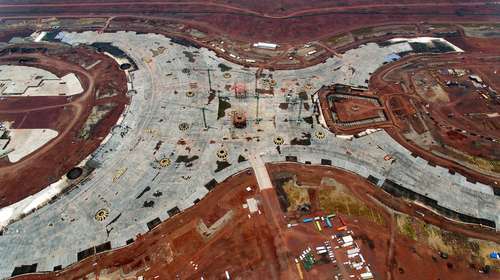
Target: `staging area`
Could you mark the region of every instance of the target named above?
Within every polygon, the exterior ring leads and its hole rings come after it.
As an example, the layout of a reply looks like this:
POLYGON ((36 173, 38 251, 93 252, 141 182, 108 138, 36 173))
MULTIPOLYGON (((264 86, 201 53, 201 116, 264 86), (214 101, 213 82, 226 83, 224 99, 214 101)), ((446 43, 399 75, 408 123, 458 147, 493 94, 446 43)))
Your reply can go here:
POLYGON ((487 257, 488 248, 498 248, 498 238, 495 234, 472 238, 464 237, 472 232, 457 230, 456 225, 445 220, 441 221, 435 220, 438 216, 418 204, 400 203, 399 199, 389 195, 365 179, 348 172, 327 166, 302 165, 295 163, 274 163, 267 166, 272 176, 274 187, 287 222, 287 231, 291 236, 288 249, 298 260, 304 279, 424 279, 436 277, 443 279, 450 276, 454 279, 489 278, 495 275, 478 275, 465 260, 480 260, 494 266, 495 262, 487 257), (423 266, 417 267, 413 264, 418 261, 423 266), (416 213, 420 213, 415 217, 411 216, 416 213))
MULTIPOLYGON (((273 35, 253 23, 257 14, 225 5, 211 5, 210 19, 228 18, 215 24, 234 33, 221 35, 204 25, 192 25, 160 19, 120 16, 105 18, 62 18, 2 19, 0 28, 13 27, 13 34, 24 35, 23 25, 38 31, 25 38, 15 38, 0 50, 0 120, 10 124, 0 137, 0 175, 0 184, 17 188, 0 190, 0 278, 21 275, 21 279, 123 278, 128 279, 263 279, 264 274, 270 279, 413 279, 422 278, 496 279, 500 269, 488 253, 500 250, 498 185, 473 173, 467 164, 461 169, 448 165, 457 158, 446 159, 450 151, 459 150, 473 156, 472 163, 487 171, 490 179, 498 177, 497 79, 493 41, 475 37, 491 38, 498 26, 488 28, 471 24, 395 24, 348 30, 339 29, 335 36, 326 36, 318 25, 335 16, 346 28, 366 24, 361 20, 352 26, 341 21, 365 10, 361 5, 344 14, 316 14, 320 10, 308 10, 307 22, 322 39, 311 41, 272 43, 273 35), (23 129, 50 132, 46 135, 19 147, 15 134, 23 129), (232 20, 232 11, 247 13, 245 24, 232 20), (249 42, 256 31, 267 34, 269 41, 249 42), (408 139, 426 149, 423 153, 406 144, 408 139), (420 272, 416 263, 424 263, 426 270, 420 272), (489 54, 469 55, 470 50, 489 54), (98 30, 82 32, 64 31, 69 30, 98 30), (487 157, 487 163, 476 158, 487 157)), ((457 15, 452 4, 439 6, 449 19, 477 19, 467 9, 482 11, 482 17, 494 16, 488 6, 457 3, 457 15)), ((136 12, 138 5, 159 5, 153 14, 164 12, 161 1, 123 5, 120 10, 136 12)), ((399 8, 390 5, 375 8, 374 22, 399 8)), ((63 3, 34 8, 33 14, 60 4, 60 14, 69 13, 63 3)), ((113 10, 118 3, 103 1, 101 13, 113 10)), ((424 15, 434 13, 433 2, 418 10, 424 15)), ((184 10, 189 5, 163 3, 171 9, 184 10)), ((306 22, 300 16, 281 30, 306 22)), ((0 14, 8 14, 16 5, 4 5, 0 14)), ((90 10, 92 3, 73 3, 80 8, 90 10)), ((268 18, 271 26, 280 20, 268 18)))

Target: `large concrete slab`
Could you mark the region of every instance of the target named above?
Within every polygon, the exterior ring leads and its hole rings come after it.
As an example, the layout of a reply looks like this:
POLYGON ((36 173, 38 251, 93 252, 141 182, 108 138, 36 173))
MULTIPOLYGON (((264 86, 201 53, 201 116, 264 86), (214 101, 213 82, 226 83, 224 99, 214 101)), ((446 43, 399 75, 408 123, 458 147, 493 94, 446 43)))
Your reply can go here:
POLYGON ((221 181, 228 176, 249 167, 251 162, 243 160, 249 152, 256 152, 266 161, 284 161, 286 156, 295 156, 301 162, 321 163, 321 159, 330 160, 332 165, 366 176, 372 175, 382 180, 388 178, 419 193, 428 195, 451 209, 471 215, 500 222, 500 200, 494 196, 490 187, 454 179, 459 177, 430 166, 413 156, 383 131, 350 141, 338 138, 319 125, 313 117, 311 123, 303 119, 313 116, 311 95, 322 86, 339 82, 363 86, 371 73, 384 62, 384 57, 396 51, 390 47, 381 47, 375 44, 368 44, 349 51, 341 58, 335 57, 322 64, 299 70, 262 73, 277 83, 275 95, 263 95, 258 99, 254 96, 255 69, 244 68, 221 59, 207 49, 196 49, 175 44, 164 36, 129 32, 107 33, 64 33, 63 39, 70 44, 101 42, 111 42, 126 52, 137 64, 138 70, 130 73, 131 85, 134 93, 120 125, 113 129, 110 139, 91 156, 100 165, 85 183, 63 197, 8 227, 0 238, 0 277, 9 276, 16 265, 39 263, 44 270, 59 265, 64 267, 74 262, 79 251, 109 241, 114 248, 124 245, 128 239, 148 230, 146 224, 155 218, 168 219, 168 211, 176 207, 181 210, 188 208, 208 193, 211 180, 221 181), (232 126, 230 112, 239 109, 245 111, 248 119, 247 128, 237 129, 232 126), (288 108, 284 109, 280 105, 287 102, 286 94, 290 92, 294 98, 301 91, 306 91, 309 109, 297 102, 288 102, 288 108), (236 83, 247 85, 247 98, 235 98, 231 87, 236 83), (218 119, 218 100, 224 100, 231 105, 224 117, 218 119), (110 212, 107 219, 101 222, 93 218, 99 209, 106 209, 110 212), (277 135, 283 137, 285 143, 278 149, 273 141, 277 135), (208 74, 215 94, 213 101, 209 99, 208 74), (219 149, 227 150, 227 160, 220 159, 217 155, 219 149), (158 164, 161 159, 170 159, 171 165, 162 167, 158 164), (152 50, 165 46, 163 54, 154 56, 152 50), (397 159, 392 164, 384 158, 388 153, 397 159), (232 68, 227 72, 222 72, 218 64, 223 64, 232 68), (356 75, 347 74, 342 67, 351 67, 356 75), (326 138, 320 139, 315 136, 317 131, 325 132, 326 138), (302 145, 290 145, 293 139, 304 140, 302 145), (203 110, 207 124, 207 130, 203 120, 203 110), (260 111, 257 117, 257 103, 260 111))

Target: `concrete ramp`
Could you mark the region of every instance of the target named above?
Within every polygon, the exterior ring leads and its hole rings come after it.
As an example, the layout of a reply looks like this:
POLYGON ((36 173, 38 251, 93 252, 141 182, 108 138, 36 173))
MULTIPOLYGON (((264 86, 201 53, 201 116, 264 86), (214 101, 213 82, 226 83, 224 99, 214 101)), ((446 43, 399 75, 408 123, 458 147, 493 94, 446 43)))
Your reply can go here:
POLYGON ((249 154, 249 156, 248 157, 254 171, 261 191, 267 189, 272 189, 272 183, 269 174, 261 157, 257 154, 249 154))

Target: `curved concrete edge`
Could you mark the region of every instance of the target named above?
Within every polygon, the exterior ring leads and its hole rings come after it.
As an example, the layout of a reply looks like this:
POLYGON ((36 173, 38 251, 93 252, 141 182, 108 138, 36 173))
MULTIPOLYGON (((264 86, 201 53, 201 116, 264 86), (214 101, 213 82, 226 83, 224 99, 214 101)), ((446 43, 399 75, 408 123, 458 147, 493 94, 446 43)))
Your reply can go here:
MULTIPOLYGON (((59 180, 47 186, 42 190, 11 205, 0 208, 0 231, 10 224, 25 217, 34 211, 41 208, 59 195, 65 190, 73 186, 68 180, 64 174, 59 180)), ((94 154, 110 140, 113 134, 111 129, 107 136, 102 141, 98 148, 90 155, 78 164, 75 166, 80 167, 85 166, 88 161, 92 159, 94 154)), ((122 113, 114 126, 120 126, 128 112, 128 105, 126 105, 122 113)), ((127 88, 129 92, 133 89, 133 85, 130 81, 130 74, 128 70, 123 70, 127 77, 127 88)), ((112 58, 119 64, 123 63, 125 60, 109 55, 112 58)), ((76 184, 80 186, 83 184, 76 184)), ((55 136, 51 138, 52 140, 55 136)))

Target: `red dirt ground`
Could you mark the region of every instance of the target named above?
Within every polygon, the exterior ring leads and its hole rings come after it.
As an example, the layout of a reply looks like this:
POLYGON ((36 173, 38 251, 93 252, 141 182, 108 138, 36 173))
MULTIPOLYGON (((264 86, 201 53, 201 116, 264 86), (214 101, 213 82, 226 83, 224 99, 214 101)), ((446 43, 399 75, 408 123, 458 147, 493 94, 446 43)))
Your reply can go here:
POLYGON ((491 98, 485 99, 480 93, 486 90, 476 90, 468 76, 475 73, 484 78, 485 83, 498 91, 500 83, 497 76, 491 74, 496 68, 497 49, 491 49, 487 54, 472 50, 463 54, 450 54, 422 56, 410 56, 378 70, 372 77, 370 81, 370 90, 376 91, 387 107, 391 120, 397 125, 387 130, 396 139, 416 154, 434 163, 465 173, 475 181, 482 181, 495 187, 498 180, 498 167, 494 167, 491 171, 480 171, 464 167, 461 163, 465 160, 463 156, 456 155, 448 146, 471 156, 482 158, 487 161, 492 161, 493 167, 500 158, 500 142, 494 142, 493 139, 500 139, 498 123, 499 117, 488 117, 484 114, 499 112, 500 108, 500 103, 491 98), (414 82, 416 75, 424 76, 428 78, 427 84, 438 83, 446 92, 446 96, 449 100, 437 100, 437 95, 429 91, 424 95, 416 94, 414 82), (419 134, 429 130, 437 144, 429 146, 421 146, 406 135, 410 126, 419 134), (467 69, 472 72, 461 77, 442 74, 446 69, 467 69), (430 151, 436 151, 449 155, 453 160, 440 158, 430 151), (467 87, 450 87, 446 85, 446 81, 455 81, 467 87), (412 69, 411 65, 418 67, 423 70, 412 69), (394 101, 395 96, 399 98, 399 102, 394 101), (404 84, 406 90, 399 84, 404 84))
MULTIPOLYGON (((361 132, 369 128, 383 128, 392 127, 393 124, 391 120, 382 121, 372 124, 370 123, 366 124, 354 125, 347 127, 338 125, 333 118, 332 111, 328 97, 335 92, 335 86, 328 87, 323 87, 317 92, 321 110, 322 110, 322 114, 329 129, 336 134, 342 134, 353 135, 361 132)), ((340 120, 344 122, 351 121, 365 120, 370 118, 377 117, 380 110, 384 110, 384 107, 379 107, 375 106, 370 102, 363 100, 351 99, 349 100, 344 100, 341 102, 334 102, 334 109, 338 115, 340 120), (359 110, 355 111, 351 109, 353 105, 359 106, 359 110)), ((370 96, 371 92, 362 92, 354 90, 350 93, 356 95, 370 97, 376 97, 375 95, 370 96)))
POLYGON ((366 100, 351 99, 349 100, 343 100, 339 102, 334 103, 335 110, 338 115, 340 121, 345 122, 350 122, 370 119, 373 118, 377 118, 379 113, 384 108, 376 106, 370 102, 366 100))
MULTIPOLYGON (((67 47, 45 45, 48 51, 39 51, 28 54, 3 52, 0 58, 0 63, 19 64, 19 58, 31 58, 35 60, 22 65, 37 67, 50 71, 59 76, 74 72, 81 82, 84 89, 84 93, 71 97, 60 96, 50 97, 3 97, 0 107, 0 119, 6 121, 14 121, 13 128, 49 128, 58 131, 60 135, 35 152, 27 156, 17 163, 12 164, 5 157, 0 162, 0 185, 7 186, 0 189, 0 207, 7 206, 39 191, 56 181, 70 169, 79 163, 96 149, 118 119, 128 101, 125 74, 119 68, 115 61, 106 56, 82 47, 72 49, 67 47), (85 140, 78 137, 80 130, 91 112, 93 107, 106 104, 114 104, 114 108, 95 126, 89 139, 85 140), (96 97, 96 91, 104 92, 105 89, 114 90, 115 96, 100 98, 96 97), (80 63, 89 65, 98 60, 102 61, 88 71, 81 67, 80 63)), ((30 47, 28 44, 20 47, 30 47)))
MULTIPOLYGON (((195 41, 205 47, 212 48, 211 44, 222 41, 245 45, 234 47, 238 54, 249 53, 248 57, 258 61, 252 65, 276 69, 294 69, 319 63, 329 57, 363 43, 376 40, 385 40, 398 35, 409 37, 432 35, 437 29, 428 23, 489 22, 498 22, 500 6, 482 1, 398 1, 388 0, 375 2, 371 1, 347 1, 339 2, 324 0, 305 1, 301 0, 269 1, 159 1, 69 1, 59 0, 50 2, 42 1, 12 1, 8 4, 0 4, 0 19, 4 19, 6 23, 16 19, 36 19, 37 23, 28 28, 32 30, 49 29, 54 26, 41 27, 50 19, 65 19, 64 28, 68 30, 132 30, 140 32, 160 33, 195 41), (280 43, 280 55, 270 56, 253 51, 248 51, 248 42, 269 41, 280 43), (306 43, 312 43, 319 52, 315 57, 297 56, 293 62, 289 61, 286 53, 306 43), (78 23, 79 19, 85 17, 100 17, 106 23, 101 25, 78 23), (337 44, 332 36, 345 35, 355 41, 337 44), (192 27, 202 31, 205 35, 200 39, 190 33, 192 27), (71 19, 75 20, 75 25, 67 23, 71 19)), ((245 61, 237 61, 228 54, 215 49, 219 56, 244 65, 245 61)), ((15 25, 20 31, 24 23, 15 25)))
POLYGON ((287 276, 287 261, 280 249, 276 249, 275 227, 268 221, 270 213, 266 210, 266 206, 259 205, 262 214, 255 213, 248 217, 250 211, 242 207, 247 198, 255 198, 263 201, 267 195, 258 192, 257 183, 252 171, 243 171, 221 183, 197 204, 188 210, 169 219, 147 234, 139 236, 132 245, 115 251, 92 257, 70 267, 67 271, 35 276, 22 276, 15 279, 80 279, 93 272, 103 278, 105 273, 121 270, 122 279, 136 279, 141 274, 147 279, 152 279, 157 276, 161 279, 200 279, 201 275, 207 279, 222 279, 226 270, 233 276, 243 279, 261 279, 265 274, 271 279, 295 279, 287 276), (231 210, 234 216, 218 231, 209 237, 204 237, 197 229, 198 223, 203 222, 209 227, 231 210), (245 191, 248 186, 252 186, 252 192, 245 191), (197 271, 191 261, 198 265, 197 271))
MULTIPOLYGON (((337 231, 326 229, 320 233, 306 223, 290 229, 285 224, 298 219, 295 214, 282 212, 274 189, 259 192, 255 177, 251 171, 243 171, 219 184, 203 199, 194 206, 164 222, 150 232, 140 236, 129 246, 90 257, 60 272, 19 276, 13 279, 84 279, 105 278, 136 279, 141 275, 146 279, 198 279, 202 276, 206 279, 224 279, 224 271, 229 271, 233 279, 299 279, 294 260, 303 249, 314 246, 330 238, 337 231), (203 237, 196 228, 202 220, 208 227, 231 210, 233 217, 211 237, 203 237), (242 207, 248 198, 258 199, 260 212, 249 215, 249 210, 242 207), (249 186, 253 187, 251 192, 244 190, 249 186)), ((495 232, 460 224, 446 220, 419 206, 404 202, 389 195, 357 175, 329 167, 285 163, 266 165, 273 177, 285 173, 297 176, 298 184, 326 188, 320 184, 323 177, 330 177, 347 186, 354 196, 382 214, 385 221, 385 226, 373 223, 361 217, 342 215, 361 247, 362 252, 378 279, 429 279, 419 277, 423 275, 432 275, 432 279, 496 279, 499 273, 481 274, 475 269, 471 269, 463 258, 451 256, 447 261, 453 263, 453 269, 446 269, 446 262, 440 259, 432 260, 438 253, 424 245, 405 238, 394 231, 395 238, 391 238, 391 213, 376 200, 394 207, 399 211, 415 215, 417 210, 424 214, 425 221, 468 236, 500 242, 500 238, 495 232)), ((309 272, 304 272, 305 279, 331 279, 336 271, 334 264, 317 265, 309 272)), ((339 219, 335 219, 333 224, 340 225, 339 219)), ((346 257, 339 256, 339 264, 346 257)), ((340 273, 349 273, 341 267, 340 273)))
MULTIPOLYGON (((494 74, 497 69, 498 50, 497 46, 500 41, 494 38, 489 39, 465 37, 462 30, 458 28, 459 32, 448 39, 465 50, 465 54, 412 55, 385 66, 375 72, 370 81, 368 92, 376 95, 381 99, 389 118, 387 122, 363 126, 340 127, 334 123, 325 94, 320 91, 319 96, 322 112, 328 127, 337 134, 356 134, 368 128, 384 128, 394 138, 416 155, 424 158, 433 164, 438 164, 454 172, 458 171, 473 181, 478 181, 500 188, 498 181, 500 149, 498 121, 500 117, 489 117, 485 115, 500 111, 500 105, 491 98, 487 101, 482 94, 486 89, 476 90, 469 78, 469 74, 477 74, 490 86, 498 92, 500 88, 500 77, 494 74), (415 93, 414 74, 425 73, 426 77, 445 88, 449 101, 445 102, 432 99, 437 97, 429 91, 421 97, 415 93), (420 134, 430 130, 432 137, 436 143, 429 146, 422 146, 407 137, 411 129, 420 134), (483 159, 482 165, 492 164, 485 169, 477 164, 474 168, 464 166, 465 162, 471 160, 454 151, 459 150, 467 155, 483 159), (470 73, 458 78, 447 75, 439 74, 447 68, 468 69, 470 73), (447 87, 446 81, 455 81, 466 85, 468 89, 447 87), (447 154, 450 158, 442 157, 431 151, 447 154)), ((363 117, 356 115, 355 120, 363 117)))
POLYGON ((57 1, 41 4, 23 1, 1 5, 0 15, 4 18, 54 16, 63 17, 91 15, 96 16, 145 16, 151 18, 167 18, 177 20, 189 21, 200 27, 207 27, 222 34, 226 34, 235 39, 242 39, 249 41, 269 40, 281 42, 303 42, 319 38, 329 30, 340 32, 368 26, 396 22, 400 23, 419 22, 494 21, 498 19, 499 7, 483 1, 425 1, 407 1, 403 3, 396 1, 345 1, 341 3, 324 0, 310 1, 297 1, 299 0, 273 2, 251 1, 184 2, 156 1, 152 2, 142 1, 116 1, 79 1, 78 3, 66 1, 57 1))
MULTIPOLYGON (((500 242, 500 236, 493 231, 462 225, 445 219, 422 207, 393 197, 355 174, 324 166, 315 166, 289 163, 281 164, 268 164, 269 173, 275 176, 285 173, 296 175, 297 183, 303 186, 320 186, 324 177, 330 177, 348 187, 355 197, 359 199, 367 206, 383 214, 385 225, 377 224, 363 217, 342 215, 343 219, 347 221, 348 227, 354 231, 354 237, 361 243, 362 252, 367 262, 372 264, 372 268, 375 272, 376 279, 480 279, 496 279, 499 274, 489 275, 480 274, 476 269, 472 269, 464 256, 450 256, 449 260, 444 260, 439 257, 436 251, 423 244, 410 239, 395 232, 391 243, 391 211, 386 210, 391 208, 404 213, 419 217, 426 223, 435 225, 452 232, 456 232, 467 236, 471 234, 477 238, 500 242), (447 262, 453 263, 453 269, 447 268, 447 262), (394 251, 393 255, 389 256, 392 250, 394 251), (402 267, 403 273, 398 269, 402 267)), ((313 230, 310 235, 323 235, 323 238, 328 238, 328 233, 321 234, 313 230)), ((330 278, 314 277, 310 279, 332 279, 330 278)), ((309 243, 315 246, 314 238, 309 243)), ((334 225, 339 223, 334 220, 334 225)), ((306 247, 305 242, 302 248, 306 247)))
MULTIPOLYGON (((415 24, 419 34, 427 34, 421 22, 497 22, 499 15, 499 6, 476 1, 424 1, 401 1, 388 0, 380 3, 364 0, 345 3, 320 0, 306 1, 295 0, 281 1, 224 1, 195 3, 126 2, 110 0, 98 2, 85 0, 78 3, 66 1, 53 1, 46 5, 38 5, 21 0, 15 3, 27 3, 26 6, 0 5, 0 18, 81 17, 86 15, 110 17, 111 30, 129 29, 167 33, 159 28, 169 22, 188 24, 208 33, 216 38, 228 35, 231 39, 245 42, 270 41, 282 43, 286 48, 332 35, 382 24, 395 24, 408 23, 415 24), (152 23, 154 19, 159 26, 134 27, 131 16, 147 18, 152 23)), ((241 196, 222 206, 216 202, 226 195, 232 196, 236 192, 242 192, 247 183, 256 183, 253 176, 242 180, 220 185, 196 206, 160 225, 158 229, 141 237, 132 245, 121 250, 91 258, 60 274, 60 279, 75 279, 106 267, 115 270, 121 266, 126 271, 138 271, 145 274, 147 280, 161 274, 171 280, 178 273, 182 274, 182 279, 199 279, 199 273, 194 272, 187 256, 183 256, 181 251, 192 252, 200 267, 198 271, 206 271, 211 278, 222 279, 224 270, 234 269, 236 275, 243 275, 245 279, 263 279, 262 275, 275 279, 280 275, 286 279, 298 279, 291 274, 294 268, 287 252, 276 250, 276 243, 285 242, 290 250, 296 250, 306 243, 306 237, 321 239, 325 236, 312 236, 307 228, 287 234, 282 227, 276 228, 276 222, 281 220, 275 196, 268 192, 262 195, 264 220, 260 217, 248 219, 241 209, 241 196), (199 237, 192 236, 193 220, 202 217, 208 225, 226 212, 219 207, 235 207, 238 221, 227 226, 202 248, 199 237), (191 238, 197 246, 190 246, 174 238, 191 238), (276 233, 278 237, 271 242, 268 235, 276 233), (166 265, 173 254, 178 259, 166 265), (201 248, 199 255, 193 252, 194 247, 201 248), (246 243, 255 244, 255 248, 247 248, 246 243), (172 246, 178 250, 171 251, 172 246), (151 267, 147 272, 145 266, 151 267), (232 188, 239 184, 240 188, 232 188), (92 266, 97 261, 98 265, 92 266)), ((460 259, 455 260, 457 270, 448 271, 444 262, 435 262, 429 257, 437 253, 399 236, 393 240, 390 229, 378 227, 360 219, 345 217, 360 239, 373 241, 377 250, 362 249, 378 274, 386 279, 419 279, 423 276, 459 279, 497 279, 498 274, 482 275, 471 269, 460 259), (405 270, 403 274, 399 272, 399 266, 405 270), (427 269, 423 272, 419 271, 423 267, 427 269)), ((318 168, 290 165, 282 165, 278 169, 296 172, 304 183, 318 184, 319 174, 328 174, 346 182, 355 194, 372 207, 380 207, 370 199, 370 195, 397 210, 409 214, 425 213, 424 221, 466 235, 500 242, 498 235, 478 227, 462 225, 445 220, 424 208, 397 199, 351 174, 326 168, 323 172, 318 168)), ((466 40, 460 37, 452 40, 460 47, 487 50, 499 44, 486 40, 466 40)), ((463 168, 418 149, 412 148, 418 155, 429 156, 435 162, 459 170, 463 168)), ((19 278, 23 279, 52 279, 54 274, 19 278)), ((309 63, 316 64, 339 49, 333 49, 319 59, 309 63)), ((363 38, 342 48, 350 48, 361 43, 363 38)), ((317 276, 307 276, 311 279, 322 279, 317 276)), ((400 110, 411 106, 404 103, 400 110)), ((380 41, 391 36, 379 36, 380 41)), ((180 37, 187 36, 180 31, 180 37)), ((400 135, 389 129, 395 136, 400 135)), ((395 138, 404 143, 405 139, 395 138)), ((300 67, 308 64, 303 62, 300 67)))

